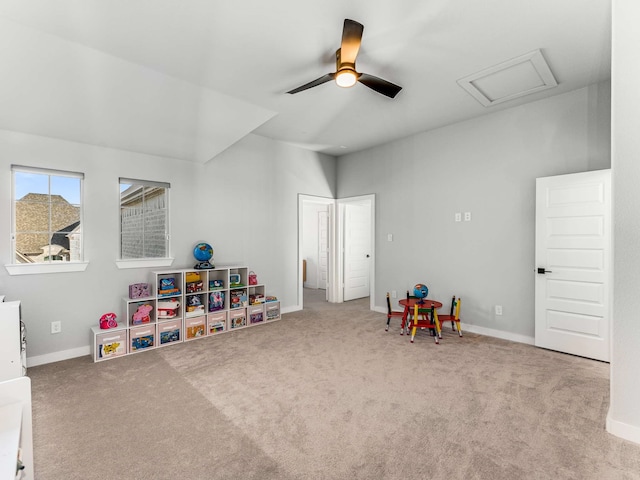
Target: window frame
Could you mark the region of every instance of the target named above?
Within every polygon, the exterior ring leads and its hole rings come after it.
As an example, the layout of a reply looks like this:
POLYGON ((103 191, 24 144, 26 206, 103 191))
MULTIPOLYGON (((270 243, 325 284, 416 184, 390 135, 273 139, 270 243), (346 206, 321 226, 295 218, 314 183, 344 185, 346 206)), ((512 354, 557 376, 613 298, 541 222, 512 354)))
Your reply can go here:
MULTIPOLYGON (((4 265, 10 275, 74 272, 87 270, 88 262, 85 257, 85 233, 80 234, 80 260, 71 260, 62 262, 52 261, 29 263, 18 263, 16 259, 16 248, 17 226, 16 204, 18 200, 16 196, 16 173, 31 173, 41 175, 47 175, 51 186, 51 177, 59 177, 76 178, 80 180, 79 203, 79 220, 81 228, 84 228, 84 173, 39 167, 34 167, 19 165, 11 165, 11 220, 10 233, 11 263, 4 265)), ((52 195, 49 186, 48 196, 52 195)), ((49 222, 51 219, 51 212, 49 212, 49 222)))
POLYGON ((171 249, 170 198, 171 184, 167 182, 151 181, 124 177, 120 177, 118 184, 118 222, 119 226, 118 233, 118 247, 119 257, 116 261, 116 264, 119 269, 138 268, 153 267, 167 267, 172 265, 174 259, 171 255, 171 249), (159 257, 122 258, 123 245, 122 244, 123 235, 122 226, 122 206, 121 189, 123 184, 128 185, 138 185, 144 187, 164 188, 165 192, 165 199, 166 203, 165 212, 165 256, 159 257))

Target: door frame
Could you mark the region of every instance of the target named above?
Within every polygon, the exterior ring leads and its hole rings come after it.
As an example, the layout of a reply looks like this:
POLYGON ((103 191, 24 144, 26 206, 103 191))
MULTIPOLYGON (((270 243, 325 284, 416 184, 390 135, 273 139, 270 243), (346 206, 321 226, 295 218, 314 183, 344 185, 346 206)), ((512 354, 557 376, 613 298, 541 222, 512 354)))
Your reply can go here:
POLYGON ((298 253, 298 299, 296 311, 303 309, 303 264, 302 251, 304 216, 304 206, 308 204, 320 205, 326 205, 328 210, 328 245, 329 249, 328 258, 327 293, 327 300, 332 303, 336 303, 336 277, 335 273, 336 259, 335 213, 336 201, 332 198, 301 194, 298 194, 298 238, 297 247, 298 253))
POLYGON ((337 200, 337 209, 336 230, 337 244, 339 255, 337 255, 337 265, 334 271, 338 275, 333 285, 338 285, 336 301, 340 303, 344 302, 344 259, 345 217, 345 205, 350 204, 369 205, 371 218, 371 251, 369 277, 369 288, 370 310, 375 310, 375 209, 375 194, 368 194, 359 196, 343 198, 337 200))

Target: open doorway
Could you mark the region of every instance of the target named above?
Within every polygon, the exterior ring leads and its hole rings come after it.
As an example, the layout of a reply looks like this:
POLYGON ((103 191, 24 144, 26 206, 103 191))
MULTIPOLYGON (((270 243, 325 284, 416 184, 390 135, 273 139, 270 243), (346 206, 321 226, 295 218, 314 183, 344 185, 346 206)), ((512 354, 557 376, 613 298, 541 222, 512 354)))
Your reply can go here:
POLYGON ((298 280, 298 309, 304 309, 305 292, 311 301, 339 303, 351 300, 369 298, 370 309, 375 309, 375 237, 375 198, 373 194, 336 200, 328 198, 300 194, 298 209, 298 257, 299 261, 298 280))
POLYGON ((298 240, 299 259, 298 300, 300 308, 304 308, 305 298, 315 301, 333 301, 332 288, 334 281, 333 265, 335 265, 333 258, 333 221, 335 200, 329 198, 304 195, 299 195, 299 217, 298 240))

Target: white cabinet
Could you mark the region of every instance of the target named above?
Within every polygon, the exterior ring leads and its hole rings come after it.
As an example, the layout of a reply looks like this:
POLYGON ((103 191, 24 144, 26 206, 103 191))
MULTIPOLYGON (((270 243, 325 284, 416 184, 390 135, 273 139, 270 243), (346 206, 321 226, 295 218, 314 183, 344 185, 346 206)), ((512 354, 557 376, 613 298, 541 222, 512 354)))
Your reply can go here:
POLYGON ((14 379, 0 382, 0 480, 11 479, 34 480, 32 424, 31 385, 30 379, 24 375, 14 379), (17 461, 20 457, 23 468, 16 474, 17 461))
POLYGON ((26 371, 26 359, 23 353, 23 344, 21 331, 20 312, 20 301, 13 301, 9 302, 0 302, 0 381, 16 378, 25 375, 26 371))
POLYGON ((152 294, 149 298, 123 299, 123 316, 119 318, 118 328, 102 330, 98 327, 91 328, 93 358, 95 362, 159 347, 207 337, 237 329, 257 325, 280 318, 279 302, 273 297, 265 296, 265 285, 249 285, 249 268, 241 266, 230 266, 205 270, 177 269, 152 272, 151 282, 152 294))
POLYGON ((0 480, 9 479, 33 480, 32 416, 31 403, 31 381, 26 375, 26 359, 25 344, 21 326, 20 301, 4 302, 0 301, 0 480), (17 461, 20 457, 24 468, 16 474, 17 461))

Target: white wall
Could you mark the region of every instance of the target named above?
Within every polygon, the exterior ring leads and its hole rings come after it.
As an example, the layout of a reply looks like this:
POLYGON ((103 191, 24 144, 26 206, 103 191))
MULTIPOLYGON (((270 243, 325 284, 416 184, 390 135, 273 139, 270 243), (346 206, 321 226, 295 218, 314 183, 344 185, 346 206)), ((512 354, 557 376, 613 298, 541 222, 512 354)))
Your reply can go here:
POLYGON ((420 281, 430 287, 430 297, 444 300, 446 307, 452 295, 462 296, 464 322, 496 332, 508 332, 510 338, 533 342, 534 330, 534 246, 535 178, 610 167, 609 121, 609 83, 589 87, 413 136, 372 149, 338 159, 338 198, 371 193, 376 193, 376 306, 384 308, 386 291, 397 290, 400 294, 420 281), (472 221, 454 223, 455 212, 472 212, 472 221), (494 307, 498 304, 503 306, 503 316, 494 316, 494 307), (387 242, 387 234, 393 234, 393 242, 387 242))
POLYGON ((638 192, 640 181, 640 136, 638 132, 640 124, 640 98, 637 93, 640 80, 640 64, 637 58, 637 47, 640 43, 640 31, 637 27, 640 17, 640 4, 635 0, 615 0, 613 4, 612 112, 612 161, 614 204, 614 279, 612 352, 611 371, 611 400, 607 425, 608 431, 640 444, 640 385, 638 371, 640 364, 640 298, 639 292, 640 252, 640 196, 638 192))
POLYGON ((118 270, 114 261, 119 257, 119 176, 171 182, 170 203, 173 235, 171 244, 176 266, 194 263, 191 253, 194 244, 205 232, 203 223, 194 221, 193 212, 197 213, 193 184, 202 167, 194 163, 0 130, 0 266, 0 291, 7 296, 6 300, 22 300, 22 316, 27 326, 28 357, 40 356, 62 351, 79 349, 77 353, 88 352, 90 326, 96 326, 102 313, 111 312, 122 315, 122 298, 127 296, 129 283, 150 281, 149 270, 118 270), (85 259, 90 262, 86 272, 9 276, 3 265, 13 262, 10 243, 11 209, 11 164, 84 172, 84 219, 82 229, 84 237, 85 259), (50 321, 62 321, 62 334, 50 335, 50 321))
POLYGON ((259 282, 267 286, 267 294, 278 296, 284 311, 293 308, 301 303, 298 298, 298 194, 312 195, 335 198, 336 169, 335 158, 255 135, 249 135, 205 165, 205 177, 209 183, 204 189, 206 193, 204 201, 214 209, 207 223, 211 233, 208 240, 215 249, 215 259, 217 263, 245 263, 257 273, 259 282))
POLYGON ((279 296, 283 310, 297 306, 297 246, 298 192, 335 197, 335 159, 260 137, 251 135, 213 161, 206 165, 0 130, 0 265, 10 264, 11 186, 10 165, 15 164, 84 172, 84 214, 85 258, 90 262, 86 272, 55 274, 11 276, 0 266, 0 294, 6 295, 6 300, 21 300, 23 318, 27 327, 29 362, 51 361, 89 353, 90 327, 95 326, 103 313, 113 311, 122 317, 122 298, 127 296, 129 283, 151 281, 150 269, 119 270, 114 263, 119 254, 119 176, 170 182, 173 268, 187 268, 196 263, 192 255, 194 244, 207 240, 214 248, 214 260, 217 264, 241 263, 255 270, 260 282, 267 285, 268 293, 279 296), (62 320, 62 334, 50 335, 50 321, 62 320))

